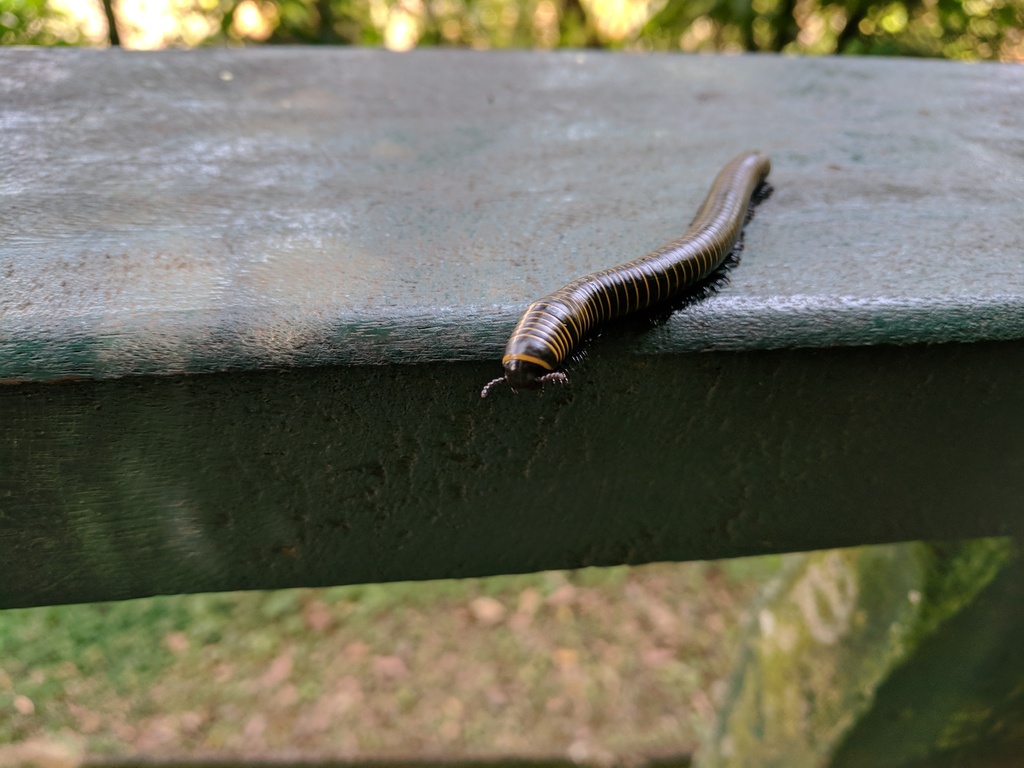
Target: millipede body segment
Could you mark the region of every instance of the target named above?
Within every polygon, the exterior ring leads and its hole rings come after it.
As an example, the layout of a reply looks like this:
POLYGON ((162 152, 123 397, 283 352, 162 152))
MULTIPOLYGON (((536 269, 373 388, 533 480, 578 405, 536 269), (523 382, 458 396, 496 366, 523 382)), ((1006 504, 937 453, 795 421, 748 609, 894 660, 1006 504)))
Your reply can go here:
POLYGON ((769 194, 770 189, 765 181, 770 169, 770 158, 758 152, 746 152, 733 159, 720 171, 693 222, 681 237, 633 261, 580 277, 557 291, 529 305, 512 331, 502 360, 504 375, 484 386, 480 396, 485 397, 494 386, 504 382, 514 389, 537 389, 547 382, 567 380, 567 375, 560 369, 583 339, 592 334, 605 322, 673 303, 684 296, 720 268, 735 248, 754 205, 769 194))

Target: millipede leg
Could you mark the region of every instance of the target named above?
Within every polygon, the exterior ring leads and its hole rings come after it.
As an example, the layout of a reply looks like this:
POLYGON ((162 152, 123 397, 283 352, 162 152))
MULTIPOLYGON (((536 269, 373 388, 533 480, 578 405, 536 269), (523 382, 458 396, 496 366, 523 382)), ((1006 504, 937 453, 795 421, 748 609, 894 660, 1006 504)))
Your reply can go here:
POLYGON ((568 384, 569 378, 567 374, 560 371, 553 372, 543 375, 537 378, 537 381, 541 383, 556 382, 562 384, 568 384))
POLYGON ((774 191, 774 187, 768 182, 764 181, 755 190, 752 196, 752 198, 757 205, 770 197, 774 191))

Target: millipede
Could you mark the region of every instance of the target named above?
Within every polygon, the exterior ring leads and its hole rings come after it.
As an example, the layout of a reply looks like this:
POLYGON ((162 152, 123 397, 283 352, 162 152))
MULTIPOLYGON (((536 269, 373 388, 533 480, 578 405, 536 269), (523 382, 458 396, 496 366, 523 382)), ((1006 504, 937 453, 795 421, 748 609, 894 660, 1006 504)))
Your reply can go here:
POLYGON ((569 377, 562 368, 581 342, 610 321, 667 306, 714 286, 724 278, 723 268, 736 258, 744 227, 757 204, 770 196, 771 187, 766 180, 770 170, 770 158, 754 150, 738 155, 719 172, 695 218, 681 237, 633 261, 580 277, 553 293, 530 304, 517 322, 507 343, 502 360, 504 374, 484 386, 480 397, 486 397, 493 388, 505 382, 512 390, 537 389, 550 382, 566 383, 569 377))

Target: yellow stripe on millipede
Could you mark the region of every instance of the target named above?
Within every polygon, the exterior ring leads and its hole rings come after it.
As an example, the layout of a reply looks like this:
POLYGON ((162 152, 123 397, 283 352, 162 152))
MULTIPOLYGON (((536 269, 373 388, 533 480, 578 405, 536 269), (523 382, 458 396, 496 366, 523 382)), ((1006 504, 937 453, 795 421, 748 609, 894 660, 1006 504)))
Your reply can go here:
POLYGON ((563 359, 569 352, 573 344, 572 339, 568 336, 566 328, 557 322, 557 318, 547 314, 543 310, 539 310, 529 319, 533 322, 525 323, 513 337, 526 336, 539 342, 543 346, 551 350, 557 359, 563 359))
MULTIPOLYGON (((581 338, 582 334, 582 330, 577 320, 571 307, 562 321, 566 326, 571 325, 573 329, 573 332, 577 340, 581 338)), ((561 299, 567 304, 573 301, 570 294, 561 299)), ((550 313, 554 316, 554 313, 550 313)))
POLYGON ((549 338, 540 339, 545 346, 554 349, 557 358, 561 360, 567 355, 575 343, 567 326, 553 313, 546 306, 534 314, 534 327, 547 334, 549 338))
POLYGON ((539 335, 528 331, 537 329, 530 329, 514 334, 511 340, 530 339, 537 343, 554 356, 556 360, 564 359, 564 355, 569 352, 563 340, 553 335, 550 338, 546 335, 539 335))
POLYGON ((528 355, 520 354, 514 354, 510 355, 505 355, 502 360, 503 365, 512 360, 516 360, 530 363, 538 365, 549 371, 553 370, 552 366, 539 358, 528 355))

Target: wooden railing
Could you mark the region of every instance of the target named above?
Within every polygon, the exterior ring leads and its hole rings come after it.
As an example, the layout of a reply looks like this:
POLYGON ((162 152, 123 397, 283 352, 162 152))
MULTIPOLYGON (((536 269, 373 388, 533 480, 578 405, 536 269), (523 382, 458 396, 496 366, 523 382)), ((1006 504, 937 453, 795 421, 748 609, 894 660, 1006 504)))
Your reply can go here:
MULTIPOLYGON (((0 379, 0 498, 1 608, 166 594, 486 575, 583 566, 713 558, 893 542, 1024 535, 1024 215, 1024 169, 1018 133, 1024 114, 1024 69, 918 61, 513 53, 339 51, 280 49, 132 55, 68 50, 0 50, 0 379), (498 374, 503 341, 525 304, 579 275, 633 258, 681 233, 721 163, 752 147, 772 156, 775 193, 748 228, 743 260, 722 292, 652 328, 622 328, 593 341, 565 387, 479 399, 480 385, 498 374)), ((964 589, 956 610, 899 616, 913 625, 913 650, 973 607, 987 589, 1016 590, 1018 561, 1010 545, 985 543, 934 556, 922 545, 904 545, 894 562, 923 562, 902 592, 927 598, 933 566, 994 552, 964 589)), ((836 594, 852 628, 877 561, 853 551, 809 556, 792 604, 836 594)), ((826 754, 872 715, 871 697, 909 663, 904 654, 862 684, 864 705, 825 741, 826 754)), ((747 765, 761 746, 720 739, 706 760, 747 765)), ((806 636, 827 652, 848 635, 816 640, 805 610, 806 636)))

